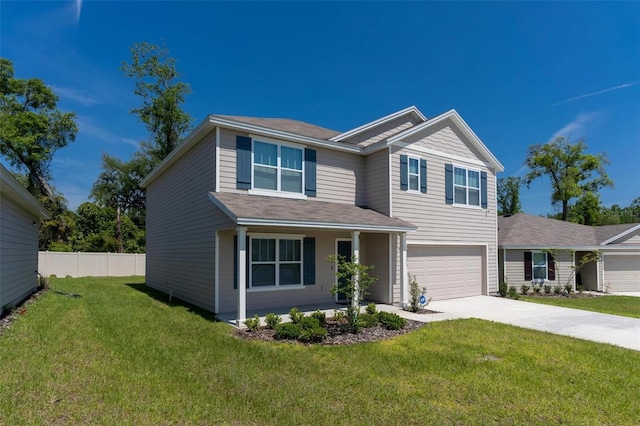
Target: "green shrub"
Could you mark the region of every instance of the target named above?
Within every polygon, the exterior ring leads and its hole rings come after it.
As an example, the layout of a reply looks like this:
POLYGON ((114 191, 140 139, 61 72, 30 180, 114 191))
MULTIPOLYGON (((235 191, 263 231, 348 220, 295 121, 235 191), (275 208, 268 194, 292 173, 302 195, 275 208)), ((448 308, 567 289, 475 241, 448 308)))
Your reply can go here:
POLYGON ((525 284, 521 286, 521 294, 526 296, 530 288, 530 286, 525 284))
POLYGON ((346 312, 335 309, 337 310, 334 310, 334 315, 333 317, 336 322, 341 322, 344 320, 345 316, 345 313, 346 312))
POLYGON ((535 295, 539 295, 541 291, 541 286, 535 285, 532 288, 533 292, 535 295))
POLYGON ((249 331, 253 332, 258 330, 258 329, 260 325, 260 317, 256 314, 253 318, 249 318, 244 321, 244 323, 249 331))
POLYGON ((387 312, 379 312, 378 317, 381 324, 386 328, 390 330, 399 330, 403 328, 406 324, 406 319, 402 318, 396 314, 387 312))
POLYGON ((568 283, 564 285, 564 289, 567 294, 569 294, 573 292, 573 285, 570 283, 568 283))
POLYGON ((309 317, 304 317, 300 320, 299 325, 300 325, 302 329, 310 329, 318 327, 321 327, 320 320, 319 322, 318 318, 311 316, 307 316, 309 317))
POLYGON ((304 313, 299 311, 296 307, 295 307, 290 310, 289 316, 292 323, 297 324, 304 318, 304 313))
POLYGON ((275 329, 275 339, 297 340, 300 335, 302 331, 302 327, 298 324, 294 323, 283 323, 277 325, 275 329))
POLYGON ((554 294, 559 295, 562 293, 562 287, 559 285, 555 285, 553 288, 553 290, 554 294))
POLYGON ((269 329, 274 329, 276 328, 278 324, 280 324, 282 320, 281 316, 274 313, 268 313, 265 318, 265 321, 269 329))
POLYGON ((409 295, 410 293, 409 303, 406 308, 408 310, 411 312, 417 312, 421 308, 420 299, 421 294, 418 282, 415 275, 408 274, 409 282, 409 295))
POLYGON ((298 340, 302 342, 311 343, 316 343, 320 342, 326 338, 328 334, 328 330, 320 326, 306 329, 302 329, 298 336, 298 340))
POLYGON ((500 282, 499 285, 499 289, 498 289, 500 297, 504 297, 503 298, 507 296, 508 284, 505 282, 500 282))
POLYGON ((515 286, 510 286, 508 289, 508 294, 509 298, 515 299, 515 300, 519 299, 516 288, 515 286))
POLYGON ((366 313, 371 315, 376 313, 377 312, 377 308, 375 303, 372 302, 367 305, 366 310, 365 308, 366 313))
POLYGON ((379 320, 379 313, 363 313, 358 316, 358 320, 359 324, 362 328, 369 328, 374 327, 378 324, 379 320))
POLYGON ((544 293, 546 294, 550 294, 552 290, 552 286, 547 284, 546 283, 543 287, 544 289, 544 293))
POLYGON ((578 284, 576 287, 577 290, 581 295, 584 291, 584 286, 582 284, 578 284))
POLYGON ((319 321, 320 325, 324 325, 326 322, 326 314, 323 312, 319 310, 317 310, 311 314, 311 317, 315 318, 319 321))

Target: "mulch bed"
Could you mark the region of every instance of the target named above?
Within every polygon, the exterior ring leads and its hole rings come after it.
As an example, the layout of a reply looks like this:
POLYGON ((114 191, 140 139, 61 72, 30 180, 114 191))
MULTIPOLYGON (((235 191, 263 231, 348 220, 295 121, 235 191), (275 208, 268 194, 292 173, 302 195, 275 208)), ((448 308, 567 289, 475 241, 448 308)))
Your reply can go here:
POLYGON ((30 304, 39 298, 43 294, 48 290, 44 287, 38 287, 33 294, 11 309, 5 309, 0 318, 0 336, 3 334, 4 330, 8 329, 11 325, 18 317, 26 312, 29 304, 30 304))
MULTIPOLYGON (((328 318, 325 325, 328 331, 328 337, 318 344, 327 345, 339 345, 370 342, 384 340, 408 333, 425 325, 425 323, 411 320, 406 320, 406 324, 404 328, 400 330, 389 330, 379 325, 373 327, 362 329, 360 333, 355 334, 343 331, 342 324, 328 318)), ((275 341, 304 344, 297 341, 291 340, 278 340, 274 337, 275 331, 266 327, 262 327, 256 331, 252 332, 245 329, 236 329, 234 333, 237 337, 249 340, 275 341)))

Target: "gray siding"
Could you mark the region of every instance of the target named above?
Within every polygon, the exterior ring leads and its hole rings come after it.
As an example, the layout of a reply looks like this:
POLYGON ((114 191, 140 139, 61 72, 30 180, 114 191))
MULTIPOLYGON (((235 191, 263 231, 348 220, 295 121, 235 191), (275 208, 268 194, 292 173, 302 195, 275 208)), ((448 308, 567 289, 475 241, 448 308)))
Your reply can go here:
POLYGON ((635 232, 609 244, 609 245, 613 244, 632 245, 640 245, 640 231, 635 232))
POLYGON ((388 216, 391 215, 391 211, 390 198, 389 193, 390 189, 389 180, 389 149, 384 149, 366 157, 366 200, 365 205, 370 208, 388 216))
POLYGON ((393 216, 403 219, 418 227, 417 233, 408 234, 408 241, 447 243, 463 243, 467 245, 480 245, 487 244, 488 262, 488 278, 487 289, 488 293, 497 292, 498 273, 497 268, 497 224, 495 191, 496 177, 494 170, 471 162, 466 162, 459 159, 453 161, 442 156, 413 150, 411 145, 405 148, 393 147, 391 156, 392 174, 392 203, 393 216), (487 192, 488 208, 484 209, 447 205, 445 201, 445 163, 451 163, 487 172, 487 192), (427 160, 427 194, 406 192, 400 189, 400 162, 399 157, 401 153, 413 155, 427 160))
POLYGON ((28 212, 2 193, 0 201, 0 313, 4 306, 12 306, 19 302, 37 287, 37 276, 35 272, 38 268, 38 226, 34 226, 33 223, 39 224, 39 218, 28 212))
POLYGON ((342 142, 355 145, 367 146, 388 138, 412 127, 422 122, 409 113, 401 116, 384 124, 380 125, 342 141, 342 142))
MULTIPOLYGON (((308 199, 340 203, 362 205, 366 202, 365 173, 365 160, 361 155, 309 146, 317 151, 317 197, 308 199)), ((249 136, 248 134, 221 128, 220 157, 220 192, 246 193, 248 191, 236 189, 236 135, 249 136)))
MULTIPOLYGON (((585 289, 589 290, 598 291, 597 280, 597 261, 592 261, 583 265, 578 272, 580 275, 582 283, 585 289)), ((583 256, 589 256, 591 252, 577 252, 576 255, 576 263, 579 264, 583 256)))
POLYGON ((193 304, 210 310, 214 310, 214 258, 215 236, 214 218, 217 214, 213 204, 208 198, 208 191, 215 191, 215 132, 212 132, 182 157, 170 168, 149 185, 147 189, 147 246, 146 283, 150 286, 193 304))
POLYGON ((383 303, 390 303, 389 296, 389 234, 383 233, 371 233, 366 235, 366 255, 363 259, 362 262, 368 265, 373 265, 374 269, 369 274, 378 278, 376 282, 369 289, 369 294, 365 299, 383 303))
MULTIPOLYGON (((505 275, 504 279, 508 284, 508 286, 513 286, 520 291, 521 286, 525 284, 531 286, 531 281, 524 280, 524 252, 529 250, 506 250, 505 275)), ((568 282, 575 286, 575 276, 572 269, 573 261, 572 251, 562 251, 555 256, 556 274, 556 280, 545 283, 554 286, 559 285, 563 287, 568 282)))

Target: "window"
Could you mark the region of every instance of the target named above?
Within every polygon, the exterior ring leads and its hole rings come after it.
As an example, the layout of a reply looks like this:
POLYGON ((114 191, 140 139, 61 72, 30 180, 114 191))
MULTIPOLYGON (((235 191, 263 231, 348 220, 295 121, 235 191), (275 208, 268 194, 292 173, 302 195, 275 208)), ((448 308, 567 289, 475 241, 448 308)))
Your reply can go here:
POLYGON ((454 204, 461 204, 473 206, 480 206, 480 172, 475 170, 471 170, 454 166, 454 204))
POLYGON ((418 158, 408 157, 408 190, 413 191, 420 191, 420 166, 418 158))
POLYGON ((253 145, 253 188, 258 189, 296 193, 302 193, 304 180, 303 175, 303 149, 254 140, 253 145))
POLYGON ((284 286, 289 285, 302 285, 302 238, 291 239, 279 238, 251 238, 251 244, 250 287, 284 286))
POLYGON ((542 281, 547 280, 547 270, 548 272, 547 263, 547 253, 543 252, 533 252, 532 255, 532 263, 533 281, 542 281))

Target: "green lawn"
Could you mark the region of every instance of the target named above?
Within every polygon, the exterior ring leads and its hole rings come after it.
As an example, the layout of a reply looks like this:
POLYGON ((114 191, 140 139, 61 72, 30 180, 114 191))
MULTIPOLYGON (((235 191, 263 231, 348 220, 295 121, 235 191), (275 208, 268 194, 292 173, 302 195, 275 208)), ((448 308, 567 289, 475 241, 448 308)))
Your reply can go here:
POLYGON ((232 337, 230 326, 214 321, 212 316, 189 306, 167 303, 165 296, 147 289, 139 278, 113 279, 56 279, 52 285, 60 290, 82 294, 82 299, 67 298, 50 292, 28 306, 27 310, 0 339, 0 424, 230 424, 234 425, 373 424, 636 424, 640 416, 640 352, 478 320, 463 320, 434 323, 417 331, 389 341, 357 345, 332 347, 246 341, 232 337), (486 360, 485 355, 493 355, 500 360, 486 360))
POLYGON ((609 314, 640 318, 640 297, 624 296, 598 296, 582 298, 550 297, 543 297, 521 296, 521 300, 538 303, 558 306, 585 310, 599 312, 609 314))

